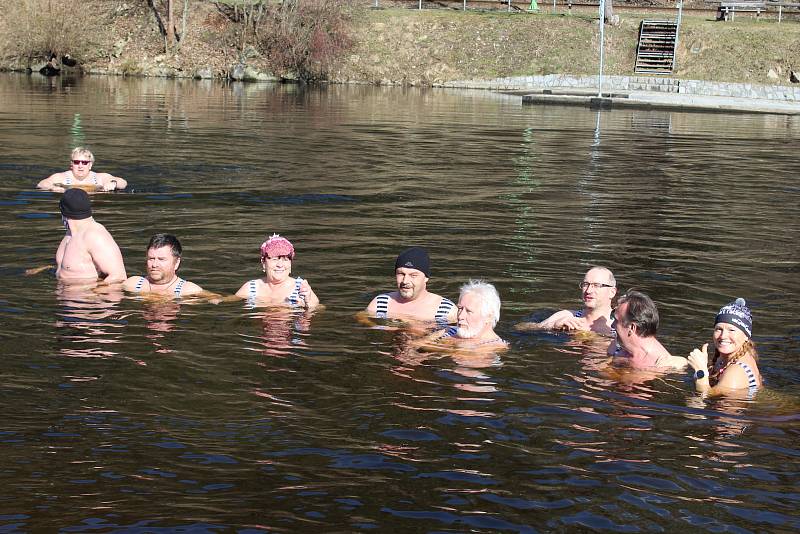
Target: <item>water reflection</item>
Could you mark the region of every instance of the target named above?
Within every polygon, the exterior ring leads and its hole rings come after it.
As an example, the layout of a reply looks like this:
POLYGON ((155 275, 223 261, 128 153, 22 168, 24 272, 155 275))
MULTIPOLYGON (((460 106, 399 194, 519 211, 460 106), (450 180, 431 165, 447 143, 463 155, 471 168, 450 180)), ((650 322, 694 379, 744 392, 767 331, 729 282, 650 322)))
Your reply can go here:
POLYGON ((798 394, 796 306, 798 162, 791 149, 800 135, 798 119, 632 111, 597 113, 575 108, 521 108, 515 101, 456 91, 346 87, 315 88, 91 77, 70 86, 47 86, 31 78, 0 75, 1 136, 7 149, 0 157, 1 288, 0 331, 6 414, 0 434, 2 527, 32 530, 126 528, 144 530, 189 528, 306 530, 673 531, 690 525, 712 530, 793 531, 800 527, 797 516, 798 394), (207 289, 230 295, 251 269, 251 243, 260 241, 265 226, 281 228, 303 242, 304 271, 328 309, 312 316, 224 303, 161 302, 96 293, 60 293, 49 274, 23 277, 26 268, 50 263, 58 240, 55 196, 31 190, 55 166, 52 154, 67 154, 80 134, 109 172, 131 178, 132 194, 95 196, 97 208, 131 266, 139 264, 142 236, 174 229, 189 252, 184 275, 207 289), (732 283, 757 307, 766 387, 753 402, 701 400, 682 374, 639 373, 607 367, 606 338, 547 333, 509 334, 510 327, 532 311, 559 309, 575 298, 574 283, 591 263, 609 265, 622 288, 644 288, 663 311, 659 335, 674 354, 685 354, 706 334, 708 314, 732 283), (498 334, 513 342, 500 357, 416 352, 411 331, 366 329, 352 318, 387 281, 387 264, 405 242, 427 246, 436 264, 431 290, 452 297, 461 281, 478 275, 496 280, 504 305, 498 334))
POLYGON ((59 337, 70 344, 60 348, 60 354, 70 357, 107 358, 117 356, 116 345, 121 342, 122 330, 126 324, 126 315, 117 308, 123 297, 122 288, 110 286, 98 286, 94 284, 83 285, 59 283, 56 290, 56 297, 61 309, 55 324, 56 328, 63 329, 59 337))

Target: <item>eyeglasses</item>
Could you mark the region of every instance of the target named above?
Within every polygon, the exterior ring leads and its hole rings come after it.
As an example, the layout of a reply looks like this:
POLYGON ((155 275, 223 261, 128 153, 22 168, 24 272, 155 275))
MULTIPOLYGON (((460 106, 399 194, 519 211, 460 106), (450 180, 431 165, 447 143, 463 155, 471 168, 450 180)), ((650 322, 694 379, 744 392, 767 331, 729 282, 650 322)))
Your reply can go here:
POLYGON ((85 166, 90 164, 91 162, 92 164, 91 160, 72 160, 72 163, 75 165, 83 165, 85 166))
POLYGON ((592 283, 583 281, 579 285, 580 289, 585 291, 590 287, 594 289, 607 288, 612 288, 616 286, 608 284, 602 283, 592 283))

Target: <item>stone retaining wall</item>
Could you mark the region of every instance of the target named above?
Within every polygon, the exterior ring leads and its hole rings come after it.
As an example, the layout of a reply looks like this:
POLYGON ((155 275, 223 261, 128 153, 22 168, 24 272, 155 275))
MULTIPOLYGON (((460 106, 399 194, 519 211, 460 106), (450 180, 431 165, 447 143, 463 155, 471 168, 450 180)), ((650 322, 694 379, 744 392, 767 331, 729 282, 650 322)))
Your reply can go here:
MULTIPOLYGON (((674 78, 642 76, 603 76, 603 92, 638 91, 645 91, 682 94, 686 95, 732 97, 774 100, 784 102, 800 102, 800 83, 796 86, 780 86, 734 83, 726 83, 695 80, 683 80, 674 78)), ((555 75, 548 75, 511 77, 482 81, 455 81, 436 85, 441 87, 501 90, 513 91, 551 89, 597 89, 598 76, 555 75)))

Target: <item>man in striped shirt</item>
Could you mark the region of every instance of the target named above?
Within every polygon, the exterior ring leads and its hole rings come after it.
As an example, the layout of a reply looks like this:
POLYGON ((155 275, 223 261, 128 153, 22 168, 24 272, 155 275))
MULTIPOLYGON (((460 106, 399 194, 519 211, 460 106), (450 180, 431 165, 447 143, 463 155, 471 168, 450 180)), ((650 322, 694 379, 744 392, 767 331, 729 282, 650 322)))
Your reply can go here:
POLYGON ((426 249, 419 247, 412 247, 403 251, 397 258, 395 264, 395 272, 397 291, 381 294, 374 298, 367 307, 366 312, 370 317, 435 322, 442 325, 456 322, 457 309, 454 303, 448 299, 428 291, 427 286, 430 275, 430 259, 426 249))

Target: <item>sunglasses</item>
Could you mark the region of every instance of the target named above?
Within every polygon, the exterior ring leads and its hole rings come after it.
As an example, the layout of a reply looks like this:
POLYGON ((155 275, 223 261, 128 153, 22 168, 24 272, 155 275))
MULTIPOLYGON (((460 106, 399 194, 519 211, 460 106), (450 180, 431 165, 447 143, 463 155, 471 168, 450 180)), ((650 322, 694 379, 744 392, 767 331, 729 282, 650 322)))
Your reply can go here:
POLYGON ((85 166, 90 164, 91 162, 92 164, 91 160, 72 160, 72 163, 75 165, 83 165, 85 166))

